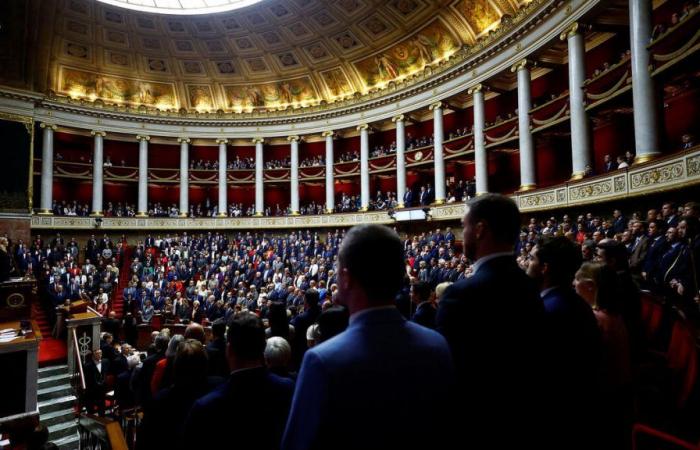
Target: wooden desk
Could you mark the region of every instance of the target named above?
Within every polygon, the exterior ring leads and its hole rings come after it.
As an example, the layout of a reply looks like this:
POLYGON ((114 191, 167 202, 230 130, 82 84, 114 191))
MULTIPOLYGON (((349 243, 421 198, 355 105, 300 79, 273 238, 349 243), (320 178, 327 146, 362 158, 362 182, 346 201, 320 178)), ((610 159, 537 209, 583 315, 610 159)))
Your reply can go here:
POLYGON ((0 321, 7 321, 25 319, 31 318, 31 305, 36 297, 36 280, 24 278, 13 278, 0 284, 0 321))
MULTIPOLYGON (((0 418, 35 412, 37 408, 38 353, 41 334, 35 321, 30 321, 32 331, 9 342, 0 342, 0 367, 8 370, 0 370, 0 386, 4 386, 2 398, 0 402, 0 418)), ((0 330, 9 329, 20 329, 20 321, 0 322, 0 330)))

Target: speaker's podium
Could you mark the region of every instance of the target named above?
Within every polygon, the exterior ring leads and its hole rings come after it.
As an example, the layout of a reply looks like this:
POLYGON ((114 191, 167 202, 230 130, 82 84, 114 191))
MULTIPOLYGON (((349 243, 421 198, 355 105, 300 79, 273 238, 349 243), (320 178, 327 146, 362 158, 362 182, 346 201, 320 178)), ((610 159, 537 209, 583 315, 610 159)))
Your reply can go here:
POLYGON ((30 320, 32 303, 36 294, 36 280, 19 278, 0 283, 0 388, 2 392, 0 404, 0 428, 4 428, 10 422, 37 414, 38 351, 41 334, 35 321, 30 320))

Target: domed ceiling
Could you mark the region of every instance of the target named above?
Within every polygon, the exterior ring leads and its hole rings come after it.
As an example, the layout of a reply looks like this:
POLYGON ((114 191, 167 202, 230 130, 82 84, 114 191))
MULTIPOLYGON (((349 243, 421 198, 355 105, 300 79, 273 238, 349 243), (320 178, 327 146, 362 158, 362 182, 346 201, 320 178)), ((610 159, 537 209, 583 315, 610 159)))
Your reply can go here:
MULTIPOLYGON (((46 59, 36 63, 38 73, 29 89, 111 104, 142 105, 168 110, 247 112, 256 109, 280 109, 328 103, 382 89, 443 61, 464 47, 469 47, 499 27, 503 16, 515 17, 524 15, 528 0, 266 0, 234 11, 200 15, 168 15, 140 12, 92 0, 41 0, 38 18, 32 18, 39 31, 29 49, 46 59)), ((222 5, 236 0, 109 0, 113 3, 222 5)))

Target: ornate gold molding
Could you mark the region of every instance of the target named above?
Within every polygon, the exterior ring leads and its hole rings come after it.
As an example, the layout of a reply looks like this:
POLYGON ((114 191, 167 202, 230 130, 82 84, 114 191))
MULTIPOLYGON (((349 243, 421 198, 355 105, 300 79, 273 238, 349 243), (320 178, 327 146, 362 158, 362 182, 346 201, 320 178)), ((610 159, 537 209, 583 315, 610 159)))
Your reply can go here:
POLYGON ((429 110, 432 111, 438 110, 443 108, 444 107, 444 103, 440 101, 438 101, 433 103, 429 106, 429 110))
POLYGON ((531 61, 530 61, 526 59, 522 59, 513 65, 510 70, 514 73, 520 70, 526 69, 533 65, 532 64, 531 61))
POLYGON ((150 136, 146 135, 137 135, 136 138, 136 140, 140 142, 142 141, 146 141, 147 142, 151 140, 150 136))
POLYGON ((363 124, 361 124, 356 127, 357 131, 369 130, 369 125, 365 123, 363 124))
POLYGON ((577 22, 573 22, 567 29, 560 34, 560 40, 563 41, 573 37, 579 33, 579 23, 577 22))
POLYGON ((104 138, 106 136, 106 132, 101 130, 92 130, 91 133, 91 135, 96 137, 100 137, 104 138))
POLYGON ((288 136, 287 139, 290 143, 293 142, 297 142, 297 143, 301 140, 300 136, 294 135, 292 136, 288 136))
POLYGON ((331 130, 328 130, 321 133, 321 136, 325 138, 330 136, 331 137, 335 137, 335 132, 331 130))
POLYGON ((219 138, 215 140, 216 143, 220 145, 223 144, 228 144, 228 139, 224 138, 219 138))
POLYGON ((183 144, 181 143, 185 143, 189 144, 191 142, 190 138, 186 137, 178 137, 177 140, 178 143, 183 144))
POLYGON ((49 129, 53 131, 56 131, 58 127, 54 124, 53 124, 42 122, 39 126, 43 129, 49 129))
POLYGON ((401 114, 397 115, 392 118, 392 122, 395 123, 400 122, 404 122, 405 120, 405 116, 404 114, 401 114))
POLYGON ((483 91, 483 85, 480 83, 468 89, 468 92, 467 90, 468 95, 474 95, 475 93, 479 93, 483 91))
POLYGON ((264 144, 265 141, 264 138, 260 137, 257 137, 252 139, 252 143, 257 145, 258 144, 264 144))

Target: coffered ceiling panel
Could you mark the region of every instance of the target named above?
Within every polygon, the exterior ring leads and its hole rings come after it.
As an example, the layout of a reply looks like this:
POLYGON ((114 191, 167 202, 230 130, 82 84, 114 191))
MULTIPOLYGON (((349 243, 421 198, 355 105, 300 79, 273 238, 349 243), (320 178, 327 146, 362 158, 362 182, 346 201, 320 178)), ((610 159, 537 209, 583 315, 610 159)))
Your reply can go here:
MULTIPOLYGON (((273 109, 327 103, 384 87, 446 59, 465 45, 469 46, 498 26, 503 15, 515 16, 530 0, 267 0, 235 11, 203 15, 168 15, 139 12, 91 0, 28 0, 48 25, 39 28, 39 34, 23 52, 45 54, 45 73, 39 73, 27 88, 95 101, 168 109, 247 111, 257 108, 273 109)), ((29 15, 24 22, 29 29, 37 29, 29 15)), ((17 85, 6 77, 0 74, 0 83, 17 85)), ((18 10, 22 2, 11 0, 18 10)))

